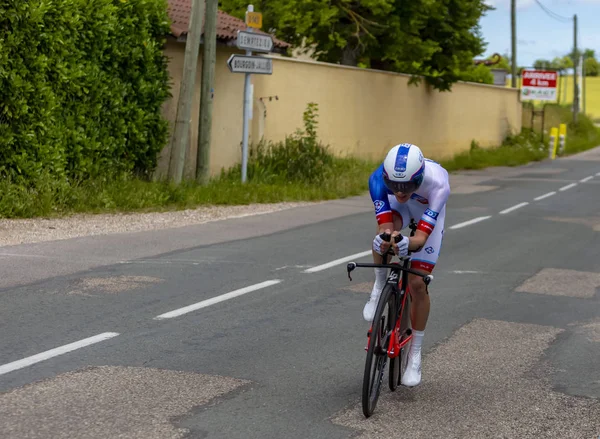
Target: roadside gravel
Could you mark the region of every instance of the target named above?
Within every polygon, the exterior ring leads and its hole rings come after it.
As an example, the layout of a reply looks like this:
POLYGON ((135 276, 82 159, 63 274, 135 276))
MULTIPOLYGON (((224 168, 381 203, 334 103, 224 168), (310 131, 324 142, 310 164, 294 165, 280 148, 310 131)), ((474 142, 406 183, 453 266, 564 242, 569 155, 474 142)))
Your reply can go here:
POLYGON ((321 202, 285 202, 270 204, 255 204, 235 206, 206 206, 194 209, 164 212, 101 214, 83 214, 57 218, 9 219, 0 219, 0 246, 6 246, 74 238, 85 236, 144 231, 180 227, 227 219, 268 213, 297 207, 313 205, 321 202))

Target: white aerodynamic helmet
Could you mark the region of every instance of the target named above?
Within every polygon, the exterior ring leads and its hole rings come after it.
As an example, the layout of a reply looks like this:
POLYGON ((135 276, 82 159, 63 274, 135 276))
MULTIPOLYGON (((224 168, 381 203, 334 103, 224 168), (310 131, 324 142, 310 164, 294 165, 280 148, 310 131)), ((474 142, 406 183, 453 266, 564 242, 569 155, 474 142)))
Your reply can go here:
POLYGON ((383 170, 383 177, 386 187, 393 192, 411 193, 417 190, 423 182, 425 163, 423 155, 419 147, 412 144, 404 143, 395 146, 389 151, 384 161, 383 170))

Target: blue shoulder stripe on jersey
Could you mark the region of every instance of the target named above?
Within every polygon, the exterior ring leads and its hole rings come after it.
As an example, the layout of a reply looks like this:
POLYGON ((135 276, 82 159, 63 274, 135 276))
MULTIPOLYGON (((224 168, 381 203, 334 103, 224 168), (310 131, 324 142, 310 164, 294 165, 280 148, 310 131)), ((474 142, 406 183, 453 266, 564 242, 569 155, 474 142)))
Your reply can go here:
POLYGON ((406 144, 402 144, 398 149, 394 169, 397 172, 402 172, 406 171, 407 158, 408 156, 410 145, 406 144))
POLYGON ((391 207, 389 203, 388 196, 391 192, 388 190, 383 181, 383 164, 381 164, 371 175, 369 179, 369 191, 375 207, 376 214, 391 211, 391 207))

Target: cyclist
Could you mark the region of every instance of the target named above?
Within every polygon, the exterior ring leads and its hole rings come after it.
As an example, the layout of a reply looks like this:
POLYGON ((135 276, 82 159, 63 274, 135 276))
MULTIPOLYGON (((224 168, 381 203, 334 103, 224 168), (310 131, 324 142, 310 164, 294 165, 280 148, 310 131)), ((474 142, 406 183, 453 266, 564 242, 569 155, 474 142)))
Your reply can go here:
MULTIPOLYGON (((420 148, 412 144, 403 143, 395 146, 389 151, 384 161, 371 175, 369 181, 370 194, 374 205, 379 230, 373 241, 373 259, 375 264, 382 263, 382 255, 393 245, 394 254, 405 256, 411 250, 411 268, 428 274, 432 272, 439 256, 444 230, 445 208, 450 192, 448 173, 442 166, 431 160, 424 158, 420 148), (413 237, 404 236, 398 244, 383 241, 380 236, 385 231, 393 237, 397 236, 403 227, 408 227, 411 219, 418 220, 418 227, 413 237)), ((419 384, 421 380, 421 347, 430 308, 430 302, 426 285, 421 277, 409 274, 409 290, 412 298, 411 313, 413 336, 406 370, 401 379, 402 384, 409 387, 419 384)), ((371 323, 376 309, 378 300, 387 278, 387 269, 375 268, 375 280, 370 297, 363 310, 363 318, 371 323)))

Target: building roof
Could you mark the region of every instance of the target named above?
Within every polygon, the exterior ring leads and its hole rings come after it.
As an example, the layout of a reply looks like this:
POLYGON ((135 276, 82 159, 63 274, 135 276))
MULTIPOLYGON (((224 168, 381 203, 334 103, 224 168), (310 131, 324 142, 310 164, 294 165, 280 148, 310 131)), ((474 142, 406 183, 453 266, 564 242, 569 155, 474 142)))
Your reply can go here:
MULTIPOLYGON (((187 35, 191 13, 192 0, 168 0, 168 14, 171 20, 171 33, 178 38, 182 36, 187 35)), ((247 27, 244 21, 219 10, 217 18, 217 29, 216 31, 217 39, 226 42, 234 41, 236 39, 238 30, 245 30, 247 27)), ((281 49, 290 48, 290 44, 273 37, 274 47, 281 49)), ((268 35, 268 33, 255 29, 254 31, 261 34, 268 35)), ((204 27, 204 18, 202 25, 204 27)))

